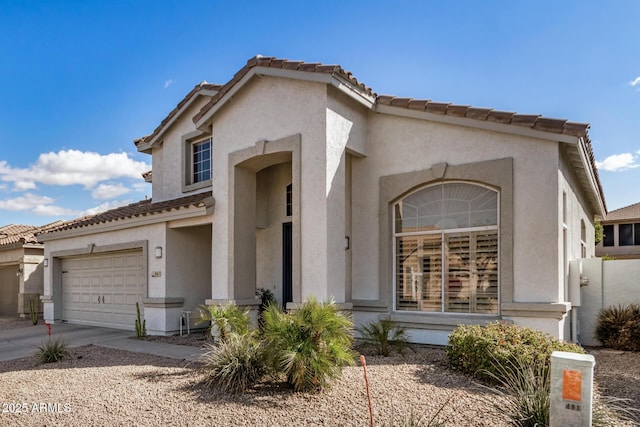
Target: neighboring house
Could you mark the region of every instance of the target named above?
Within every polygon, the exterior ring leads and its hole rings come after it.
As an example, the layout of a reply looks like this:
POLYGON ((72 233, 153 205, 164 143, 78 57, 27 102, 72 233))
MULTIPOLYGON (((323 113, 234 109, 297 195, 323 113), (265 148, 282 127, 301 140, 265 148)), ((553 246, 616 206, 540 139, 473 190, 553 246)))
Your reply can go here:
POLYGON ((596 246, 596 256, 609 256, 619 259, 640 259, 640 202, 632 205, 609 212, 601 223, 603 227, 603 240, 596 246))
MULTIPOLYGON (((0 315, 11 317, 24 317, 30 314, 30 299, 37 298, 43 294, 44 272, 43 274, 44 245, 38 241, 35 234, 60 226, 64 222, 61 221, 44 226, 10 225, 0 227, 0 315)), ((38 308, 40 310, 40 303, 38 299, 38 308)))
POLYGON ((46 242, 45 319, 133 329, 136 301, 141 303, 149 334, 168 334, 178 330, 182 311, 192 311, 200 304, 233 302, 256 309, 255 289, 269 287, 284 306, 294 310, 306 297, 333 301, 352 312, 357 324, 388 315, 409 327, 412 341, 443 344, 454 326, 503 319, 540 329, 560 338, 569 339, 568 260, 594 255, 594 216, 604 217, 606 210, 586 124, 475 107, 377 95, 341 67, 257 56, 249 60, 226 85, 198 84, 150 135, 134 141, 138 151, 152 155, 153 173, 144 174, 152 183, 153 199, 72 222, 39 237, 46 242))

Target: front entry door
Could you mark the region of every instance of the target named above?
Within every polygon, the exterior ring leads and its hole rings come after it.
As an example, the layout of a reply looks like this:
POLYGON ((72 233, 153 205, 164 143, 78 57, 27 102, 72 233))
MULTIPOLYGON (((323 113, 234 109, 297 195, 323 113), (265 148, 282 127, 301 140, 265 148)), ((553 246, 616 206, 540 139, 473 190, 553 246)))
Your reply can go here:
POLYGON ((282 233, 283 238, 282 251, 283 256, 282 259, 282 269, 283 275, 282 279, 283 291, 282 301, 283 309, 286 309, 286 304, 293 301, 292 294, 292 222, 288 222, 283 224, 282 233))

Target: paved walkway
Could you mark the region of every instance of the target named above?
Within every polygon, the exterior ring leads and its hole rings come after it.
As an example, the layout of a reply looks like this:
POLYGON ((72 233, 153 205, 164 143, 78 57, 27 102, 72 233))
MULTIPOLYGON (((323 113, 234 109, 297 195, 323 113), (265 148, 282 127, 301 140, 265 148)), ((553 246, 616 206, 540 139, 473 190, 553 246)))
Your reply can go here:
MULTIPOLYGON (((71 347, 78 347, 90 344, 133 352, 150 354, 177 359, 190 360, 197 360, 206 350, 197 347, 131 339, 133 332, 106 328, 68 324, 64 323, 56 324, 51 325, 51 338, 61 337, 71 347)), ((4 330, 0 330, 0 362, 29 356, 33 354, 37 346, 44 342, 48 339, 45 323, 41 321, 36 325, 4 330)))

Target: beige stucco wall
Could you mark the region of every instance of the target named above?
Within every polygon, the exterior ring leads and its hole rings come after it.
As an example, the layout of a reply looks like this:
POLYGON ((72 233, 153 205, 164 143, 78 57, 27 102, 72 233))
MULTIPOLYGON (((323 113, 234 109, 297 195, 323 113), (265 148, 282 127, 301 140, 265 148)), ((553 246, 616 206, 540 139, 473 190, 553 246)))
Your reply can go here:
MULTIPOLYGON (((184 298, 183 310, 193 311, 207 299, 211 297, 211 225, 205 225, 196 227, 186 227, 167 230, 166 265, 166 297, 173 297, 184 298)), ((175 323, 177 329, 178 324, 175 323)))
POLYGON ((259 209, 264 217, 259 228, 256 228, 256 251, 255 255, 256 269, 256 287, 270 289, 274 294, 277 301, 281 303, 283 294, 282 283, 282 227, 283 223, 292 221, 292 217, 286 217, 286 186, 291 182, 291 162, 274 165, 259 172, 256 177, 258 197, 265 203, 259 209))
POLYGON ((577 309, 579 322, 578 333, 580 344, 594 346, 602 344, 594 337, 599 311, 608 307, 633 303, 640 304, 640 260, 616 260, 604 261, 600 258, 581 259, 582 264, 583 276, 588 279, 588 285, 581 287, 581 306, 577 309))
POLYGON ((0 315, 13 317, 17 316, 18 306, 18 296, 20 279, 16 276, 17 266, 5 266, 0 268, 0 315))
MULTIPOLYGON (((567 157, 561 150, 559 159, 558 178, 557 216, 558 232, 558 282, 568 284, 568 265, 569 261, 582 258, 581 249, 581 222, 585 224, 586 259, 595 255, 594 230, 594 214, 589 208, 580 189, 580 186, 567 157), (566 227, 566 258, 564 254, 563 223, 566 227), (563 214, 563 200, 566 196, 566 212, 563 214)), ((565 285, 559 292, 559 301, 568 301, 568 289, 565 285)))
POLYGON ((251 80, 233 99, 213 116, 213 167, 214 171, 213 192, 216 202, 215 212, 213 220, 212 286, 214 299, 235 299, 234 290, 229 288, 233 281, 230 276, 234 265, 231 237, 233 216, 230 206, 229 153, 252 147, 258 142, 265 140, 272 141, 301 134, 301 166, 304 173, 301 178, 301 250, 302 263, 305 267, 302 271, 302 296, 315 295, 322 298, 327 294, 328 283, 327 261, 331 256, 328 251, 327 211, 326 206, 326 171, 324 167, 326 130, 325 118, 326 98, 326 88, 324 84, 267 77, 251 80), (305 287, 305 282, 314 285, 305 287))
POLYGON ((380 283, 377 268, 372 268, 370 260, 378 258, 377 210, 378 206, 378 180, 382 176, 425 169, 442 162, 457 165, 503 158, 513 158, 513 240, 514 302, 558 302, 557 253, 553 250, 539 250, 557 240, 556 209, 558 151, 556 143, 532 138, 400 117, 375 114, 370 117, 369 141, 366 158, 353 160, 353 211, 359 213, 358 221, 353 223, 353 287, 354 299, 373 300, 380 298, 380 286, 371 285, 380 283))
MULTIPOLYGON (((173 123, 165 133, 161 139, 164 143, 154 145, 152 152, 153 170, 152 192, 154 202, 182 197, 183 196, 182 187, 184 180, 184 147, 182 141, 183 136, 194 133, 197 130, 191 119, 209 99, 206 97, 199 97, 185 111, 181 117, 173 123)), ((207 191, 205 189, 200 189, 195 192, 207 191)))
POLYGON ((29 301, 43 294, 43 258, 44 248, 40 245, 25 244, 26 245, 0 251, 0 268, 3 268, 3 278, 0 278, 0 288, 3 288, 2 293, 2 302, 0 302, 0 312, 7 311, 1 307, 7 306, 11 306, 10 311, 12 315, 18 315, 22 317, 28 316, 30 308, 29 301), (20 267, 23 273, 19 276, 15 275, 20 267), (13 296, 14 286, 18 286, 15 289, 15 294, 13 296), (7 289, 11 289, 10 293, 7 289))

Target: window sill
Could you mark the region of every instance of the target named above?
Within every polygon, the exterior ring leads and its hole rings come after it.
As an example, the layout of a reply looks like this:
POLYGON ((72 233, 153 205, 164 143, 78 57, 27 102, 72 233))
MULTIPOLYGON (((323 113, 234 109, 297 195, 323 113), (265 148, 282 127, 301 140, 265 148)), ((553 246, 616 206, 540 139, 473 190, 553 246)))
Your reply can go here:
POLYGON ((437 314, 422 312, 408 313, 395 311, 391 313, 391 318, 396 322, 403 324, 419 325, 431 329, 442 329, 449 330, 460 325, 483 325, 494 321, 501 320, 500 316, 493 314, 483 315, 485 314, 471 314, 467 315, 442 313, 437 314))
POLYGON ((183 185, 182 190, 183 193, 186 193, 190 192, 209 187, 213 184, 211 179, 208 180, 193 184, 183 185))

